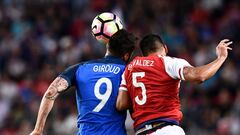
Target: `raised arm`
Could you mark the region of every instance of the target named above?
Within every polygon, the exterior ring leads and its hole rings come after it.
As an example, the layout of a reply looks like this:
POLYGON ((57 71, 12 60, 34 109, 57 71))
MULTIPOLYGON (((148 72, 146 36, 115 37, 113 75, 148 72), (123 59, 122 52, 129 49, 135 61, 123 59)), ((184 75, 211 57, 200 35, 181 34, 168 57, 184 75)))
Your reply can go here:
POLYGON ((216 48, 216 51, 217 57, 215 60, 208 64, 202 66, 196 67, 184 67, 183 72, 183 73, 185 80, 189 81, 198 82, 196 83, 201 83, 210 78, 217 72, 226 59, 228 55, 228 50, 232 50, 233 49, 228 46, 233 43, 232 42, 232 41, 227 40, 229 39, 225 39, 221 41, 216 48))
POLYGON ((51 111, 55 100, 59 94, 60 93, 68 88, 68 83, 65 79, 61 77, 57 77, 50 85, 44 95, 41 102, 39 110, 37 119, 34 130, 33 131, 30 135, 42 135, 46 120, 49 113, 51 111))

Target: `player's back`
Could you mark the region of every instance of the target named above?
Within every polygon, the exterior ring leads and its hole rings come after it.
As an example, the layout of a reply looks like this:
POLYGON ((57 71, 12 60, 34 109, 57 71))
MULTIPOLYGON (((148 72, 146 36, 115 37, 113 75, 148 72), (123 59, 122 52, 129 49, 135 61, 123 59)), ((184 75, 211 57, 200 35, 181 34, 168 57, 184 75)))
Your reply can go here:
POLYGON ((126 135, 125 126, 125 122, 126 114, 122 112, 118 112, 115 107, 116 99, 118 93, 118 89, 121 81, 121 76, 125 68, 125 63, 119 58, 111 56, 104 57, 106 58, 87 62, 80 65, 76 71, 76 83, 77 91, 76 96, 78 109, 79 113, 78 120, 78 126, 80 130, 78 134, 81 135, 126 135))
POLYGON ((164 60, 164 57, 156 55, 151 55, 147 57, 136 57, 126 68, 124 75, 127 82, 127 89, 131 97, 133 106, 133 111, 132 116, 135 122, 135 128, 147 121, 156 120, 160 118, 164 119, 167 118, 169 120, 177 121, 181 119, 182 115, 180 111, 179 97, 178 96, 179 80, 176 80, 169 76, 165 68, 166 68, 164 60))

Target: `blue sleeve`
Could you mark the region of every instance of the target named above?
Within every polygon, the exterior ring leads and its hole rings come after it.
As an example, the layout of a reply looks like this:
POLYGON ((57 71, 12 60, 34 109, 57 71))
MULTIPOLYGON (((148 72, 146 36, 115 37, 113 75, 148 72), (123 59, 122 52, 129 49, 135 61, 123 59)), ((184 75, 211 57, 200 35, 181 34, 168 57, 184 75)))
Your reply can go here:
POLYGON ((80 64, 77 64, 69 67, 61 73, 60 72, 59 77, 61 77, 65 79, 66 80, 67 80, 69 87, 75 85, 76 72, 80 64))

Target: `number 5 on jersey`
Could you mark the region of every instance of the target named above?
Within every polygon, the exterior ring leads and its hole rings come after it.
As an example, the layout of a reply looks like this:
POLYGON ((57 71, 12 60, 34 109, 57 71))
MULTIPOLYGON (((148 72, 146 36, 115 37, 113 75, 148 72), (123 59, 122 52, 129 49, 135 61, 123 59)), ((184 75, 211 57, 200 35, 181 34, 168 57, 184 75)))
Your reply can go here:
POLYGON ((141 100, 138 95, 137 97, 136 95, 135 99, 136 103, 140 105, 141 105, 145 104, 147 99, 146 92, 146 88, 144 84, 145 83, 139 82, 137 80, 138 77, 143 78, 145 76, 145 72, 134 72, 136 73, 132 73, 132 82, 135 88, 136 87, 140 87, 142 91, 141 90, 142 98, 141 100))

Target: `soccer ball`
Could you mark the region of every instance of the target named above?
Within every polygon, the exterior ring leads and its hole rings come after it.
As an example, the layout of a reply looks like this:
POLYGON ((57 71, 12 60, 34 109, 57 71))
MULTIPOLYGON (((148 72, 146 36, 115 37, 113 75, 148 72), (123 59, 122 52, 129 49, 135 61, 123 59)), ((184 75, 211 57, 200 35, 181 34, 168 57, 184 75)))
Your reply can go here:
POLYGON ((124 28, 121 21, 119 17, 112 13, 106 12, 105 12, 98 15, 96 16, 93 21, 91 26, 92 30, 92 33, 98 41, 104 44, 106 44, 108 43, 111 36, 119 30, 124 28))

